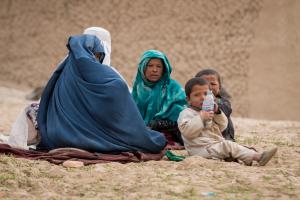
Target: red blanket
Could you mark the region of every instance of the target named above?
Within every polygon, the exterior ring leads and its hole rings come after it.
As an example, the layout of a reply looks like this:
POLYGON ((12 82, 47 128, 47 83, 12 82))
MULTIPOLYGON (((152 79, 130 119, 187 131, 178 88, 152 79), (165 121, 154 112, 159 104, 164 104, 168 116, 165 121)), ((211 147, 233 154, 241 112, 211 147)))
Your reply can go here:
POLYGON ((52 163, 56 164, 60 164, 67 160, 73 160, 80 161, 87 165, 99 163, 116 162, 124 163, 133 162, 137 162, 153 160, 160 160, 165 154, 165 150, 158 154, 154 154, 138 152, 125 152, 118 154, 108 154, 98 153, 94 152, 94 153, 78 149, 70 148, 64 148, 53 150, 48 152, 44 152, 32 150, 25 150, 11 147, 6 144, 0 144, 0 153, 5 154, 10 154, 18 158, 26 158, 32 160, 45 160, 52 163))

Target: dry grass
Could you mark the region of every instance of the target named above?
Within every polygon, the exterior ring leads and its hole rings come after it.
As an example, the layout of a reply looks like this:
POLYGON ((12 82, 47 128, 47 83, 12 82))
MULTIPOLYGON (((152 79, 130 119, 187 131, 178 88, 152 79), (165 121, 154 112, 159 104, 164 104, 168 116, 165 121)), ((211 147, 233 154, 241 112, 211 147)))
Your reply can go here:
MULTIPOLYGON (((266 121, 250 119, 234 118, 238 141, 243 144, 254 146, 259 150, 270 145, 276 145, 280 148, 274 159, 264 167, 254 166, 250 167, 238 164, 212 160, 207 160, 200 157, 190 157, 181 162, 172 162, 167 160, 125 164, 115 163, 100 164, 74 169, 69 169, 42 161, 33 161, 22 159, 17 159, 11 156, 0 155, 0 199, 192 199, 299 199, 300 193, 300 122, 266 121), (205 192, 214 192, 214 196, 209 197, 205 196, 205 192)), ((8 116, 0 119, 0 132, 8 133, 11 124, 21 108, 27 103, 19 97, 24 93, 0 88, 1 99, 0 104, 0 110, 1 116, 8 116), (10 110, 10 114, 6 115, 7 110, 10 110), (10 91, 11 95, 4 95, 10 91)), ((186 151, 174 151, 176 153, 185 155, 186 151)))

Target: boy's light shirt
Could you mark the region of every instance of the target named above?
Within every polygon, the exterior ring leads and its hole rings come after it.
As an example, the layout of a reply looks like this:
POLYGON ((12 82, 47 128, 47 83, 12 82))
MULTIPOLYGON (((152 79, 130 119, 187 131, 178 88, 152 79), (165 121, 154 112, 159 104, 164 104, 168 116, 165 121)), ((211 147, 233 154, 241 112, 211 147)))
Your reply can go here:
POLYGON ((226 140, 222 136, 221 130, 222 132, 227 126, 228 121, 224 113, 221 110, 221 114, 214 115, 212 128, 205 128, 203 121, 200 116, 198 112, 190 108, 185 108, 180 114, 178 120, 178 126, 182 134, 183 141, 186 148, 190 155, 195 155, 199 147, 203 147, 209 145, 220 142, 226 140))

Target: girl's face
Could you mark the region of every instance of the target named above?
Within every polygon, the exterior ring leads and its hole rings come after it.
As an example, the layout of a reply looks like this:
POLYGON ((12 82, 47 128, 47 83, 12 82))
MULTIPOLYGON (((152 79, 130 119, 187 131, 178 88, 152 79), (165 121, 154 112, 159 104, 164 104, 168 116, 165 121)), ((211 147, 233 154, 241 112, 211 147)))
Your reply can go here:
POLYGON ((201 109, 204 99, 207 94, 209 88, 208 85, 194 85, 188 98, 187 99, 189 104, 193 106, 201 109))
POLYGON ((157 58, 153 58, 152 60, 151 58, 146 67, 146 69, 144 73, 147 80, 151 82, 155 82, 159 81, 163 74, 164 66, 161 59, 157 58))
POLYGON ((214 95, 215 96, 219 94, 220 90, 220 83, 219 83, 217 75, 213 74, 211 75, 204 75, 200 77, 204 79, 209 83, 209 89, 212 90, 212 91, 214 95))

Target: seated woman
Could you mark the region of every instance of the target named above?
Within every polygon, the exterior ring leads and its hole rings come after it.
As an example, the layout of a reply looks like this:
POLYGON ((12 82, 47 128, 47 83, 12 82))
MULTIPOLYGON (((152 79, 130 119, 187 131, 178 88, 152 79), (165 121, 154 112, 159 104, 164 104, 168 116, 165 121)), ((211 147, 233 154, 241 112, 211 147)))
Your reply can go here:
MULTIPOLYGON (((97 36, 100 40, 102 45, 103 45, 105 53, 105 57, 103 61, 103 64, 108 65, 110 66, 111 60, 111 37, 109 31, 103 28, 99 27, 90 27, 86 29, 85 29, 83 33, 84 34, 88 34, 97 36)), ((35 101, 39 100, 44 89, 44 86, 40 86, 40 87, 35 88, 32 92, 26 95, 26 99, 35 101)), ((125 80, 121 74, 113 67, 111 66, 112 69, 125 81, 125 80)), ((128 85, 128 87, 131 92, 131 89, 128 85)))
POLYGON ((176 142, 183 145, 181 135, 177 126, 177 119, 180 113, 186 104, 186 97, 184 91, 178 82, 170 78, 170 76, 172 69, 168 59, 164 53, 156 50, 147 50, 142 56, 140 60, 136 77, 133 87, 132 95, 144 120, 145 124, 152 129, 163 132, 166 136, 170 145, 174 145, 176 142))
POLYGON ((40 149, 48 150, 65 147, 72 147, 94 152, 110 153, 131 152, 137 151, 153 153, 158 153, 163 150, 166 144, 165 138, 161 133, 147 129, 134 102, 131 97, 125 81, 108 65, 102 64, 106 56, 103 44, 95 35, 85 34, 86 35, 70 36, 67 46, 69 50, 68 55, 55 71, 47 84, 42 95, 38 110, 37 118, 40 140, 37 147, 40 149))
MULTIPOLYGON (((8 139, 4 140, 8 144, 13 147, 24 149, 28 149, 29 146, 34 147, 40 140, 38 132, 37 115, 39 107, 39 102, 34 102, 25 108, 18 117, 12 127, 10 135, 8 139)), ((106 65, 110 65, 111 61, 111 37, 109 31, 101 27, 90 27, 84 30, 83 34, 94 35, 99 39, 104 48, 105 56, 102 63, 106 65)), ((31 100, 39 100, 44 90, 44 85, 35 90, 30 94, 26 96, 26 99, 31 100)), ((125 80, 114 67, 111 66, 112 69, 121 76, 125 82, 125 80)), ((68 57, 66 56, 62 62, 68 57)), ((130 90, 129 86, 128 87, 130 90)))

